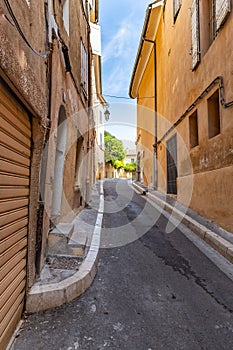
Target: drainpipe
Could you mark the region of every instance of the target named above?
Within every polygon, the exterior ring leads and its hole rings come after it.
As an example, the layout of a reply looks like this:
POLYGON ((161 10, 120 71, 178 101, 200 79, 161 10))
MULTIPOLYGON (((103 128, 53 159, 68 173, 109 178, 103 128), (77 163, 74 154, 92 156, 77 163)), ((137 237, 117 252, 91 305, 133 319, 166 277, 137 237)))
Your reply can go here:
MULTIPOLYGON (((86 176, 86 197, 85 199, 86 205, 88 208, 91 197, 92 176, 93 164, 92 154, 93 150, 92 148, 92 144, 93 122, 92 124, 93 118, 93 102, 92 91, 91 87, 92 81, 91 77, 92 73, 92 51, 90 37, 90 27, 89 23, 90 19, 90 15, 88 12, 89 19, 87 27, 87 35, 88 57, 88 70, 89 74, 88 79, 88 136, 87 163, 88 161, 86 176)), ((86 0, 86 9, 88 6, 88 0, 86 0)))
POLYGON ((132 99, 133 98, 137 97, 132 95, 132 91, 134 78, 141 55, 143 44, 144 41, 152 44, 154 49, 154 83, 155 87, 154 96, 154 137, 155 142, 153 146, 154 149, 153 154, 153 181, 152 179, 154 189, 157 190, 158 186, 158 178, 157 145, 157 100, 156 85, 157 81, 156 74, 156 45, 155 40, 152 40, 146 39, 146 35, 150 18, 151 13, 153 9, 157 6, 166 4, 164 3, 166 2, 159 0, 157 0, 148 5, 146 15, 139 46, 139 50, 138 50, 134 66, 131 80, 130 84, 129 95, 132 99))
POLYGON ((154 136, 153 155, 153 186, 154 190, 157 190, 158 186, 158 175, 157 148, 157 101, 157 77, 156 70, 157 66, 156 57, 156 43, 155 41, 144 38, 143 37, 143 41, 150 43, 153 45, 154 57, 154 136))

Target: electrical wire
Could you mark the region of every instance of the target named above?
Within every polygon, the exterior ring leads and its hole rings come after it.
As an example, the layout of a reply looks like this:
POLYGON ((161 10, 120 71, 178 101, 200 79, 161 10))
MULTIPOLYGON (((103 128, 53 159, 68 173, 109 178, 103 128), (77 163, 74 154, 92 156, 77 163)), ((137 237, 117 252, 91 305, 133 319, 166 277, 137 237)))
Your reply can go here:
POLYGON ((159 141, 156 141, 155 145, 152 146, 156 146, 155 147, 161 143, 183 120, 200 102, 213 88, 214 86, 218 84, 219 85, 220 93, 220 102, 224 109, 230 108, 233 107, 233 101, 227 102, 225 101, 225 97, 224 80, 222 76, 217 76, 209 85, 198 97, 193 103, 180 117, 167 131, 160 139, 159 141))
MULTIPOLYGON (((108 97, 112 98, 121 99, 132 100, 132 98, 123 96, 120 96, 105 94, 102 95, 108 97)), ((137 98, 138 100, 143 99, 155 98, 155 96, 144 96, 146 97, 141 97, 137 98)))
POLYGON ((121 99, 131 100, 131 98, 127 97, 113 95, 105 94, 102 95, 104 96, 112 98, 121 99))
POLYGON ((46 59, 48 56, 48 52, 45 54, 41 54, 39 51, 35 50, 27 39, 22 30, 16 18, 10 5, 8 0, 4 0, 4 2, 11 17, 14 23, 17 30, 22 38, 26 44, 35 54, 44 59, 46 59))

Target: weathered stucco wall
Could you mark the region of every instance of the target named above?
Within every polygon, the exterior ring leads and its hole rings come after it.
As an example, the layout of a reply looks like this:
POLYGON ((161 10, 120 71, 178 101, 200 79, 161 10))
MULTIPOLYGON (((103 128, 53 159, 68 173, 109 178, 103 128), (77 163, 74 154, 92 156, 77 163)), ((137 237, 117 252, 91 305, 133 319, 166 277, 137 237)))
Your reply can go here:
MULTIPOLYGON (((47 101, 47 87, 46 82, 47 60, 39 57, 27 46, 25 42, 19 34, 2 0, 0 3, 0 43, 0 74, 3 79, 17 96, 24 107, 28 109, 31 115, 32 129, 32 143, 33 141, 31 164, 30 193, 29 221, 28 244, 28 269, 27 278, 29 287, 33 284, 35 277, 35 258, 37 236, 37 216, 39 196, 39 182, 40 168, 44 138, 46 129, 46 118, 48 114, 47 101), (6 15, 9 20, 6 19, 6 15)), ((25 1, 21 1, 19 6, 17 2, 11 2, 12 9, 17 20, 23 32, 33 48, 42 53, 46 53, 46 23, 44 7, 44 3, 32 0, 30 8, 25 1)))
MULTIPOLYGON (((20 98, 33 110, 34 114, 42 119, 47 116, 46 79, 46 60, 35 55, 20 36, 14 25, 9 22, 5 16, 10 17, 8 12, 2 1, 0 3, 0 10, 3 14, 0 18, 0 40, 1 44, 0 51, 0 66, 3 74, 7 77, 14 87, 20 98)), ((44 3, 32 0, 30 9, 25 1, 22 1, 19 7, 16 1, 11 3, 13 11, 23 32, 28 40, 35 49, 46 54, 46 24, 44 8, 44 3)))
MULTIPOLYGON (((166 5, 163 19, 160 24, 156 40, 157 52, 157 82, 158 112, 163 117, 159 119, 158 138, 162 137, 165 131, 169 129, 208 86, 217 76, 223 76, 226 102, 233 100, 233 90, 232 77, 233 61, 230 59, 233 47, 231 39, 233 35, 233 16, 232 12, 213 42, 208 48, 203 27, 201 27, 201 62, 193 72, 190 51, 191 46, 190 23, 190 13, 191 1, 183 1, 175 24, 173 20, 173 2, 168 1, 166 5)), ((233 130, 232 108, 226 110, 220 104, 220 133, 212 138, 208 138, 208 108, 207 99, 219 88, 216 84, 208 93, 175 129, 178 135, 178 200, 188 205, 190 201, 190 207, 229 230, 233 231, 232 217, 233 197, 231 189, 233 162, 232 146, 233 130), (189 132, 189 117, 196 108, 198 115, 198 145, 190 149, 189 132)), ((165 147, 166 141, 173 135, 173 130, 158 147, 158 157, 160 166, 159 173, 159 188, 164 190, 164 174, 166 174, 166 152, 165 147)), ((203 24, 203 10, 204 2, 200 1, 200 20, 203 24)))
POLYGON ((70 222, 74 219, 76 212, 85 206, 86 194, 86 186, 91 170, 87 155, 88 151, 89 141, 93 132, 91 128, 90 121, 89 107, 90 103, 90 94, 84 94, 81 83, 81 40, 87 49, 87 58, 89 55, 89 39, 88 35, 89 25, 83 11, 82 2, 77 2, 69 0, 69 16, 64 23, 64 7, 65 1, 56 1, 54 4, 54 14, 59 30, 59 38, 54 34, 53 43, 51 81, 51 107, 50 111, 51 125, 50 135, 48 145, 48 152, 47 167, 45 185, 45 195, 46 215, 44 218, 42 260, 46 253, 46 244, 50 226, 50 220, 52 215, 53 199, 54 191, 56 191, 55 182, 56 170, 56 149, 58 141, 58 121, 60 107, 64 108, 66 119, 66 139, 62 188, 61 204, 58 216, 52 218, 53 225, 62 222, 70 222), (82 145, 81 150, 78 150, 78 137, 82 137, 82 145), (65 44, 68 54, 66 60, 63 52, 65 44), (66 65, 70 62, 70 68, 66 65), (81 153, 77 157, 77 152, 81 153))
MULTIPOLYGON (((232 80, 233 62, 231 58, 233 46, 232 42, 233 32, 233 10, 229 15, 226 21, 211 43, 208 29, 209 17, 207 2, 200 0, 200 42, 201 60, 196 68, 192 71, 191 42, 191 15, 190 11, 192 0, 182 1, 180 10, 175 21, 173 15, 173 1, 165 1, 164 10, 158 28, 156 39, 156 60, 157 64, 156 75, 157 112, 158 116, 158 140, 163 139, 158 145, 158 190, 167 193, 167 156, 166 143, 175 133, 177 137, 177 168, 178 172, 177 185, 177 199, 181 202, 229 230, 233 231, 232 215, 233 199, 231 191, 233 159, 233 121, 232 116, 233 108, 224 108, 221 104, 221 99, 218 82, 216 82, 194 106, 190 108, 208 86, 219 76, 223 76, 225 98, 226 102, 233 101, 233 87, 232 80), (215 91, 219 91, 219 97, 220 133, 213 137, 209 137, 209 124, 208 99, 213 95, 215 91), (198 144, 193 147, 190 143, 190 127, 189 118, 196 109, 197 113, 198 133, 198 144), (180 122, 173 126, 185 112, 185 116, 180 122), (163 135, 171 128, 168 135, 163 135)), ((138 144, 138 149, 148 148, 155 142, 145 129, 153 128, 153 113, 143 113, 141 106, 154 110, 154 101, 148 99, 142 100, 138 99, 138 134, 142 134, 138 144)), ((139 98, 143 96, 154 96, 154 67, 152 58, 153 50, 147 66, 139 83, 139 98)), ((146 164, 148 174, 153 173, 153 162, 151 161, 146 164)))
POLYGON ((149 60, 147 69, 142 79, 139 89, 138 95, 137 118, 137 136, 139 136, 140 134, 139 143, 137 146, 137 152, 140 151, 144 155, 141 160, 141 165, 144 171, 144 184, 146 185, 153 186, 153 145, 155 142, 155 114, 154 110, 155 106, 154 93, 154 82, 152 73, 154 69, 154 52, 152 52, 149 60))

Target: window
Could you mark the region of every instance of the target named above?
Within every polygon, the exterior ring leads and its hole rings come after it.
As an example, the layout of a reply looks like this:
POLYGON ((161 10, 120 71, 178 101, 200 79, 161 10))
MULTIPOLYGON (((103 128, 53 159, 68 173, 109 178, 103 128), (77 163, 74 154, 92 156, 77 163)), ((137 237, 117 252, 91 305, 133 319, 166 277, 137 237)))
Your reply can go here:
POLYGON ((213 0, 215 3, 215 15, 216 27, 216 31, 218 31, 224 22, 227 17, 227 16, 231 10, 231 0, 213 0))
POLYGON ((81 39, 81 84, 84 92, 86 96, 87 98, 88 96, 88 54, 86 48, 84 44, 81 39))
POLYGON ((86 4, 86 0, 82 0, 83 9, 86 14, 87 7, 86 4))
POLYGON ((219 134, 220 132, 220 112, 219 95, 219 91, 217 90, 208 100, 208 137, 211 138, 219 134))
POLYGON ((89 5, 91 9, 94 7, 94 0, 89 0, 88 3, 89 1, 89 5))
POLYGON ((209 0, 205 1, 201 1, 200 4, 200 11, 201 15, 200 26, 201 47, 201 55, 204 56, 211 44, 214 39, 215 35, 215 30, 214 13, 214 9, 213 4, 214 6, 214 0, 209 0))
POLYGON ((190 148, 192 148, 198 145, 198 118, 197 109, 189 118, 189 134, 190 144, 190 148))
POLYGON ((99 111, 99 123, 102 124, 103 122, 103 116, 102 111, 99 111))
POLYGON ((65 29, 69 37, 69 0, 66 0, 63 7, 63 21, 65 29))
POLYGON ((134 163, 135 161, 135 159, 133 158, 131 158, 131 163, 134 163))
POLYGON ((100 134, 100 148, 104 147, 103 146, 103 136, 101 132, 100 134))
MULTIPOLYGON (((200 25, 201 47, 201 54, 204 55, 207 51, 217 34, 227 17, 227 16, 231 10, 231 0, 206 0, 204 1, 197 1, 199 2, 198 6, 200 7, 199 12, 200 10, 200 25)), ((197 30, 198 32, 198 27, 197 30)))
POLYGON ((174 21, 175 21, 178 15, 181 5, 181 0, 173 0, 173 11, 174 21))
POLYGON ((75 173, 75 185, 80 187, 82 178, 84 164, 83 160, 84 154, 83 155, 84 149, 84 139, 78 129, 77 135, 77 139, 76 154, 75 173))
POLYGON ((199 13, 199 0, 193 0, 193 2, 191 8, 191 40, 192 46, 191 46, 192 66, 193 71, 197 66, 200 61, 200 32, 199 13))

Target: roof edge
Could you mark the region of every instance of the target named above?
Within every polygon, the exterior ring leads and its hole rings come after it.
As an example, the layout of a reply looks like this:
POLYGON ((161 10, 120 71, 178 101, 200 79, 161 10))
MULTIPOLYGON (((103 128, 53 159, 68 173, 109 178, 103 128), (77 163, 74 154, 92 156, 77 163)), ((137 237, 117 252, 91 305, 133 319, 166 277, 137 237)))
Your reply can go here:
POLYGON ((130 83, 130 85, 128 93, 130 97, 130 98, 134 99, 138 97, 137 96, 133 96, 132 92, 135 75, 138 65, 141 53, 145 39, 148 26, 150 18, 151 12, 160 2, 162 6, 164 3, 164 1, 162 0, 156 0, 148 5, 146 12, 146 14, 142 31, 139 43, 139 45, 135 61, 131 78, 130 83))

